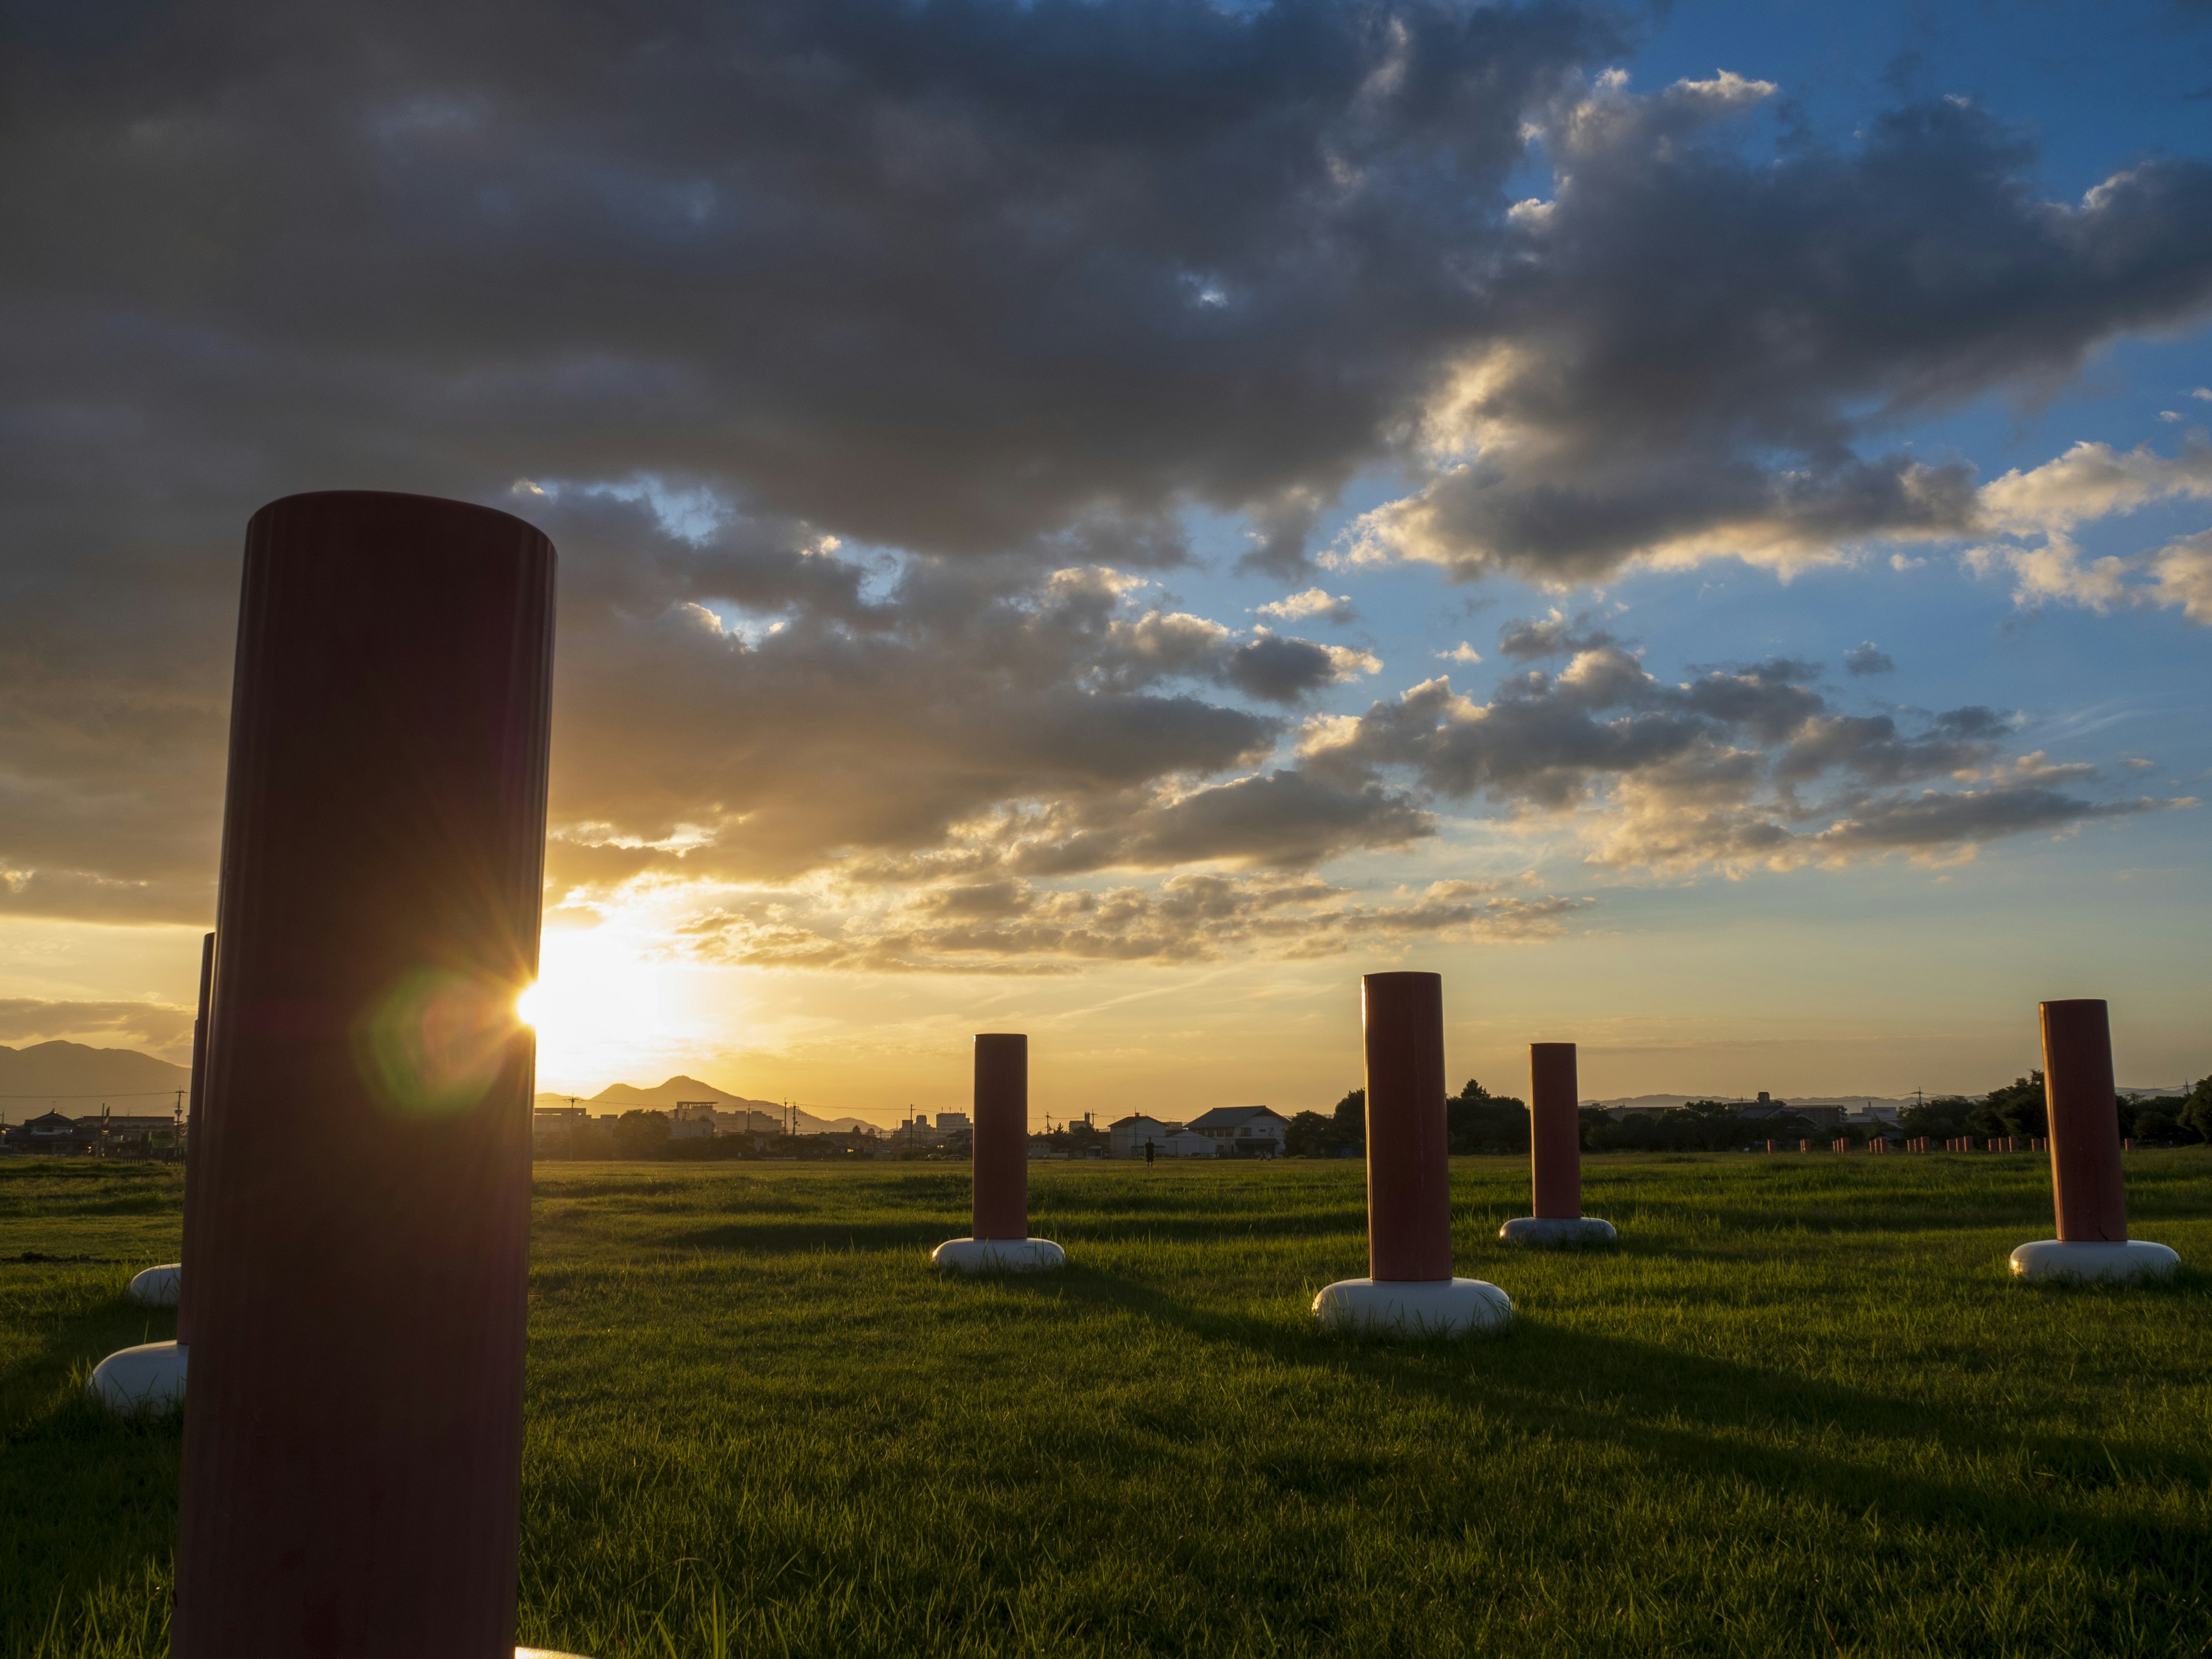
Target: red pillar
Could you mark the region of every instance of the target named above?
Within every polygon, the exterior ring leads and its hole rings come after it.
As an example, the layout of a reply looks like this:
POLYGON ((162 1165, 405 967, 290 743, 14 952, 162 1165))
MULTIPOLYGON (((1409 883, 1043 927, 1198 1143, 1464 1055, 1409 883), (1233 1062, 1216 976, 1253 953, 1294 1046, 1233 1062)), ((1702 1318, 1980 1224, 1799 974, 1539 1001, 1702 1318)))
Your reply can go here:
POLYGON ((2102 1000, 2069 1000, 2040 1004, 2053 1184, 2058 1239, 2063 1242, 2124 1242, 2128 1238, 2107 1004, 2102 1000))
POLYGON ((555 556, 544 535, 486 507, 398 495, 336 493, 289 497, 261 509, 247 527, 204 1112, 209 1132, 197 1209, 190 1410, 185 1415, 173 1649, 176 1659, 512 1659, 514 1640, 533 1040, 514 1006, 536 972, 543 869, 555 556))
POLYGON ((1434 973, 1395 972, 1364 975, 1363 990, 1370 1279, 1380 1281, 1433 1282, 1452 1278, 1449 1222, 1441 978, 1434 973))
POLYGON ((1534 1216, 1539 1218, 1578 1219, 1581 1216, 1577 1054, 1573 1042, 1531 1043, 1531 1158, 1534 1216))
POLYGON ((185 1130, 185 1185, 178 1285, 176 1341, 187 1347, 191 1341, 192 1273, 197 1242, 195 1193, 203 1180, 203 1100, 208 1046, 208 1024, 214 962, 215 934, 204 935, 196 1017, 193 1028, 185 1130))
POLYGON ((1028 1237, 1026 1207, 1027 1139, 1027 1037, 1021 1034, 979 1034, 974 1039, 973 1210, 972 1237, 977 1239, 1019 1240, 1028 1237))

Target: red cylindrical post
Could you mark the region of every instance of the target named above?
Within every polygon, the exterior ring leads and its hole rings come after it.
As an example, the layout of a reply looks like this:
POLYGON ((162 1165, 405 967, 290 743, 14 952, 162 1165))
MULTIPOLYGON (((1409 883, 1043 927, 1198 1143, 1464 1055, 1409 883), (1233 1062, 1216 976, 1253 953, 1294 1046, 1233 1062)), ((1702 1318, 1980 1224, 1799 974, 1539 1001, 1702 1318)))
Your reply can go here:
POLYGON ((556 555, 543 534, 506 514, 396 494, 334 493, 289 497, 261 509, 247 529, 203 1117, 208 1132, 196 1207, 191 1401, 185 1422, 172 1652, 179 1659, 314 1655, 319 1659, 509 1659, 514 1650, 533 1040, 514 1006, 536 974, 544 834, 556 555))
POLYGON ((1434 1282, 1452 1278, 1441 978, 1434 973, 1391 972, 1362 977, 1370 1279, 1379 1281, 1434 1282))
POLYGON ((203 1105, 207 1054, 209 1016, 214 962, 215 934, 204 935, 196 1017, 193 1027, 185 1128, 185 1182, 178 1285, 176 1340, 187 1347, 191 1341, 192 1273, 197 1242, 195 1190, 203 1180, 201 1170, 207 1166, 203 1152, 203 1105))
POLYGON ((978 1240, 1019 1240, 1027 1238, 1027 1036, 1021 1034, 979 1034, 974 1039, 973 1208, 972 1236, 978 1240))
POLYGON ((2064 1242, 2124 1242, 2128 1237, 2107 1004, 2102 1000, 2069 1000, 2040 1004, 2053 1187, 2058 1240, 2064 1242))
POLYGON ((1568 1042, 1531 1043, 1531 1163, 1534 1215, 1539 1218, 1577 1219, 1582 1216, 1576 1044, 1568 1042))

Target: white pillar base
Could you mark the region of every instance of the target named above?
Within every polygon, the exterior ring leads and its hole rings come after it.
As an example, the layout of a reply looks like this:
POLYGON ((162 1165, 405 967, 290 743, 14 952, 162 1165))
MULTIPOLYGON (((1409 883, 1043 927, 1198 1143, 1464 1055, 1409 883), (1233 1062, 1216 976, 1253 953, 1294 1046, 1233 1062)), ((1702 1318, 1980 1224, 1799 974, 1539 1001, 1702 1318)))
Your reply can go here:
POLYGON ((188 1352, 185 1346, 172 1340, 127 1347, 106 1357, 94 1370, 87 1385, 87 1395, 93 1402, 123 1415, 163 1413, 181 1408, 185 1400, 188 1352))
POLYGON ((2118 1242, 2070 1242, 2052 1239, 2022 1244, 2008 1258, 2014 1278, 2029 1280, 2122 1281, 2166 1276, 2179 1267, 2178 1253, 2165 1245, 2138 1240, 2118 1242))
POLYGON ((1544 1247, 1607 1244, 1618 1242, 1617 1231, 1610 1222, 1598 1218, 1545 1218, 1526 1217, 1510 1220, 1503 1224, 1498 1237, 1509 1243, 1544 1247))
POLYGON ((1312 1309, 1322 1329, 1415 1336, 1457 1336, 1501 1333, 1510 1327, 1515 1313, 1509 1296, 1496 1285, 1476 1279, 1456 1278, 1433 1281, 1380 1281, 1366 1279, 1338 1281, 1324 1288, 1316 1297, 1312 1309))
POLYGON ((518 1647, 515 1650, 515 1659, 582 1659, 582 1656, 551 1650, 518 1647))
POLYGON ((1017 1240, 961 1238, 946 1242, 933 1251, 932 1264, 941 1269, 972 1273, 988 1272, 1022 1273, 1054 1270, 1066 1267, 1066 1255, 1060 1246, 1050 1241, 1034 1237, 1017 1240))
POLYGON ((150 1267, 141 1272, 132 1279, 126 1292, 129 1300, 140 1306, 173 1309, 178 1305, 181 1275, 181 1264, 172 1263, 150 1267))

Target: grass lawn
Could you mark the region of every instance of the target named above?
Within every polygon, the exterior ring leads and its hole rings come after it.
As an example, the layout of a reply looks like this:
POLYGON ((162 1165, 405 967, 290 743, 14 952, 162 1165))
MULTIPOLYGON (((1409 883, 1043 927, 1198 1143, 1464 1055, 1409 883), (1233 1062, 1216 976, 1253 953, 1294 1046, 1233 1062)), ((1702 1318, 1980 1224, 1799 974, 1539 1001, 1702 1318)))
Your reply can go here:
MULTIPOLYGON (((589 1655, 2002 1655, 2212 1654, 2212 1148, 2130 1156, 2132 1223, 2197 1266, 2166 1287, 2110 1291, 2011 1285, 2006 1252, 2051 1231, 2047 1170, 2034 1156, 1615 1156, 1586 1165, 1587 1207, 1622 1227, 1617 1250, 1551 1255, 1508 1251, 1492 1235, 1528 1204, 1517 1160, 1455 1161, 1457 1267, 1510 1292, 1521 1322, 1501 1340, 1401 1345, 1317 1335, 1307 1309, 1322 1284, 1365 1271, 1361 1165, 1032 1164, 1033 1230, 1068 1247, 1071 1270, 1043 1279, 940 1283, 924 1264, 930 1246, 966 1231, 966 1170, 937 1165, 552 1164, 537 1166, 521 1637, 589 1655)), ((167 1169, 19 1162, 0 1170, 0 1653, 130 1656, 162 1650, 179 1442, 174 1425, 113 1425, 80 1404, 81 1380, 99 1355, 168 1330, 121 1299, 131 1271, 175 1255, 179 1186, 167 1169)))

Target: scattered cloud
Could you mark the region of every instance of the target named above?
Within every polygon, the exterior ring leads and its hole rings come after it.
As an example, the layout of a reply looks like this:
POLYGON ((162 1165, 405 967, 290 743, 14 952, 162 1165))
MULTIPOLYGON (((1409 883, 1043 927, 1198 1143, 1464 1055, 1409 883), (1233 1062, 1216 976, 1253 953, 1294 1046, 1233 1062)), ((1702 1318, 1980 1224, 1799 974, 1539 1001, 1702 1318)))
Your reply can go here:
POLYGON ((1418 941, 1534 942, 1559 935, 1593 901, 1544 893, 1527 877, 1517 882, 1441 881, 1367 900, 1349 890, 1310 879, 1183 873, 1147 887, 1069 890, 1014 880, 935 896, 920 903, 877 907, 848 902, 794 911, 786 900, 735 903, 703 915, 683 930, 684 947, 704 959, 749 965, 862 972, 1068 972, 1099 962, 1197 962, 1248 953, 1298 958, 1333 956, 1353 950, 1385 956, 1418 941))
POLYGON ((2039 468, 2008 472, 1980 490, 1982 526, 2004 538, 1970 547, 1965 556, 1968 568, 1981 574, 2004 569, 2014 578, 2015 601, 2024 605, 2063 601, 2100 611, 2133 607, 2179 607, 2191 621, 2212 626, 2212 589, 2207 589, 2206 558, 2212 532, 2185 538, 2148 554, 2087 556, 2074 534, 2083 523, 2134 513, 2156 502, 2212 500, 2212 444, 2200 433, 2190 435, 2172 455, 2160 455, 2146 445, 2124 453, 2101 443, 2081 443, 2039 468))
POLYGON ((1570 618, 1556 608, 1542 619, 1509 621, 1501 629, 1498 648, 1508 658, 1523 661, 1607 648, 1618 643, 1613 633, 1595 623, 1589 612, 1570 618))
POLYGON ((1893 672, 1895 667, 1894 661, 1872 641, 1867 641, 1844 653, 1844 660, 1847 672, 1854 678, 1893 672))
POLYGON ((1440 659, 1471 665, 1480 664, 1483 659, 1482 656, 1469 642, 1462 641, 1451 649, 1434 653, 1440 659))
POLYGON ((0 1042, 11 1045, 58 1040, 88 1042, 95 1047, 118 1043, 173 1057, 190 1050, 194 1010, 155 1001, 79 1001, 0 998, 0 1042))
POLYGON ((1925 718, 1915 732, 1893 716, 1839 715, 1805 682, 1813 665, 1784 660, 1709 671, 1692 681, 1668 685, 1616 647, 1585 650, 1556 676, 1535 672, 1502 685, 1492 702, 1478 705, 1438 678, 1356 715, 1309 721, 1300 750, 1306 772, 1345 788, 1401 777, 1439 799, 1486 798, 1513 816, 1571 816, 1600 864, 1670 870, 1781 870, 1901 853, 1929 861, 1971 855, 1985 841, 2037 830, 2057 830, 2179 803, 2143 799, 2097 800, 2066 792, 2094 781, 2094 767, 2051 765, 2039 753, 2002 764, 1997 747, 2011 724, 1990 709, 1973 705, 1925 718), (1960 787, 1908 789, 1939 778, 1960 787))
POLYGON ((1899 107, 1867 123, 1849 147, 1796 137, 1770 150, 1749 137, 1742 121, 1771 96, 1762 84, 1725 76, 1639 95, 1616 70, 1589 82, 1571 82, 1529 118, 1554 179, 1543 210, 1508 215, 1498 254, 1480 268, 1497 329, 1462 349, 1425 407, 1419 438, 1431 470, 1418 490, 1364 514, 1334 555, 1339 563, 1419 560, 1463 581, 1500 571, 1559 589, 1602 580, 1627 564, 1673 568, 1724 556, 1787 572, 1881 542, 1957 541, 1975 533, 1978 495, 1965 464, 1920 459, 1887 434, 1996 390, 2032 393, 2063 380, 2114 331, 2201 316, 2212 298, 2212 168, 2197 161, 2151 161, 2112 175, 2075 203, 2046 200, 2028 183, 2033 159, 2021 137, 1969 103, 1943 100, 1899 107))

